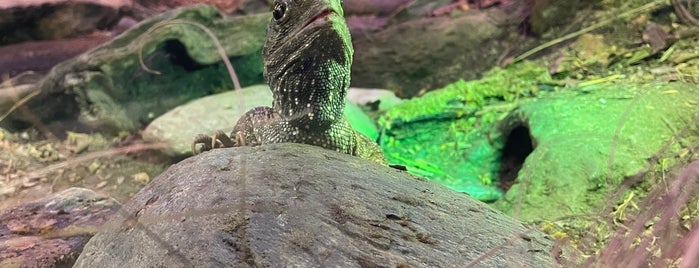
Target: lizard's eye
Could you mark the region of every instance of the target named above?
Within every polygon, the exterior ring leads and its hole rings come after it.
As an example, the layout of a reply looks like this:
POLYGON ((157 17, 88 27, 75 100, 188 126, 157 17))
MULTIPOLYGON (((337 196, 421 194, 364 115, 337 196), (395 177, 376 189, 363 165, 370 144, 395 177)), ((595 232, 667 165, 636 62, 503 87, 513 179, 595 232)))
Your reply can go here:
POLYGON ((276 21, 277 20, 281 19, 284 15, 286 11, 286 4, 278 1, 275 1, 273 9, 273 17, 276 21))

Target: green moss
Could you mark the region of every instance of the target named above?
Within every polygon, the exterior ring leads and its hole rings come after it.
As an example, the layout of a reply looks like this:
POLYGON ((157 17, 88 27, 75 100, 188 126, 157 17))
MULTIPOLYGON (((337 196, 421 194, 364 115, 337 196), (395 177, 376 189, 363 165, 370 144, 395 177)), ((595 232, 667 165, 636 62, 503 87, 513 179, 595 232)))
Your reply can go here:
MULTIPOLYGON (((688 83, 628 82, 618 75, 608 76, 615 78, 583 81, 579 87, 561 88, 554 86, 566 84, 551 80, 546 70, 531 63, 524 62, 504 69, 495 68, 482 79, 474 81, 458 81, 441 89, 407 101, 389 110, 379 121, 382 134, 381 144, 390 163, 406 165, 411 173, 422 176, 485 201, 492 201, 501 195, 496 187, 502 178, 500 173, 502 152, 511 130, 519 126, 526 130, 534 152, 523 157, 522 169, 513 170, 517 179, 505 198, 496 203, 496 207, 508 213, 514 213, 515 203, 520 202, 518 216, 526 220, 550 219, 593 211, 606 203, 609 190, 616 189, 623 179, 649 168, 647 161, 670 141, 679 130, 685 128, 699 110, 696 86, 688 83)), ((676 153, 683 149, 680 144, 670 143, 666 153, 676 153)), ((687 134, 681 144, 692 144, 698 137, 687 134)))
POLYGON ((396 125, 405 124, 415 121, 450 118, 457 118, 473 116, 477 111, 487 105, 500 101, 513 102, 522 97, 535 96, 539 93, 539 85, 550 83, 551 79, 546 69, 534 63, 527 61, 511 65, 506 68, 495 67, 479 80, 469 81, 459 80, 441 89, 429 92, 422 96, 405 102, 389 110, 379 121, 381 126, 390 129, 396 125))
POLYGON ((699 113, 699 106, 694 104, 699 97, 699 92, 694 84, 682 83, 655 83, 641 84, 623 83, 614 84, 610 83, 598 85, 595 90, 585 91, 570 90, 523 104, 506 121, 512 124, 526 124, 537 146, 527 158, 512 189, 495 206, 524 220, 533 221, 545 219, 554 219, 598 210, 608 202, 609 192, 616 190, 623 180, 652 168, 656 164, 647 162, 659 153, 674 155, 682 150, 682 144, 693 144, 698 140, 695 130, 683 132, 681 145, 673 141, 682 129, 697 129, 691 120, 699 113))
POLYGON ((507 114, 521 98, 539 95, 539 84, 550 83, 551 78, 545 69, 530 62, 523 62, 504 68, 495 68, 486 74, 481 80, 471 81, 460 80, 443 88, 404 102, 390 109, 378 120, 383 132, 381 144, 390 162, 407 166, 409 172, 438 182, 454 190, 467 193, 480 200, 489 201, 498 199, 503 193, 496 188, 499 164, 499 147, 502 147, 502 139, 487 140, 490 130, 496 122, 507 114))

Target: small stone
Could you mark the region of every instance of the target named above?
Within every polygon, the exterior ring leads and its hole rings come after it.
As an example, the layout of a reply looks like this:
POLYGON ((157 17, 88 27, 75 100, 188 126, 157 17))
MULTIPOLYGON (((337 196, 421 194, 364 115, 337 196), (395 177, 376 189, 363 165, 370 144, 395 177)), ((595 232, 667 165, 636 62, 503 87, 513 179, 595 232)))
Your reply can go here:
POLYGON ((100 189, 107 185, 108 182, 107 181, 103 181, 99 183, 95 186, 98 189, 100 189))
POLYGON ((131 176, 134 181, 142 185, 145 185, 149 183, 150 182, 150 178, 148 174, 144 172, 140 172, 132 175, 131 176))
POLYGON ((92 174, 95 174, 98 169, 99 169, 101 165, 99 161, 98 160, 94 160, 88 167, 88 171, 92 174))
POLYGON ((25 178, 22 182, 22 187, 27 188, 29 188, 37 185, 38 183, 39 185, 40 180, 36 179, 30 179, 25 178))
POLYGON ((67 143, 68 143, 73 146, 72 147, 72 151, 75 153, 80 153, 88 149, 89 146, 91 142, 91 138, 88 134, 71 132, 67 132, 68 137, 67 138, 67 143))
POLYGON ((6 185, 0 182, 0 197, 12 195, 16 190, 16 188, 12 186, 6 185))
POLYGON ((76 182, 82 179, 77 173, 72 173, 68 174, 68 181, 72 183, 72 182, 76 182))

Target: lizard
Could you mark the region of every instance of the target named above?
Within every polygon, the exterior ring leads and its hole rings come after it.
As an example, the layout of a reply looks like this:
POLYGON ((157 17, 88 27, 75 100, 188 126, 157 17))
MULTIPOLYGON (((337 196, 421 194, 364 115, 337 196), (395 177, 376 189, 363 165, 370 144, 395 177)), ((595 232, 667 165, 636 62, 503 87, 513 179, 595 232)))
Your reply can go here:
POLYGON ((211 136, 200 134, 196 136, 191 146, 194 154, 199 143, 202 151, 223 147, 250 146, 287 142, 309 144, 356 156, 385 165, 387 164, 380 147, 371 139, 353 129, 343 114, 346 96, 350 81, 350 71, 354 52, 348 27, 345 21, 341 0, 274 0, 273 5, 272 18, 268 26, 266 38, 262 51, 264 69, 263 75, 273 94, 272 107, 256 107, 244 114, 237 122, 229 136, 219 130, 211 136))

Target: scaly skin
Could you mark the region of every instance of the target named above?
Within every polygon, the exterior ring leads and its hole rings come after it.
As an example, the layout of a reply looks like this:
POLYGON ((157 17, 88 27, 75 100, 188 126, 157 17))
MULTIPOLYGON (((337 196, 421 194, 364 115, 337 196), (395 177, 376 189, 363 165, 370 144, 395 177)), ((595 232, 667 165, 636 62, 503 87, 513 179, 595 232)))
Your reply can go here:
POLYGON ((201 135, 197 136, 192 147, 194 151, 196 144, 203 144, 202 150, 220 147, 245 146, 254 146, 264 144, 288 142, 309 144, 357 156, 383 164, 387 164, 380 147, 373 141, 352 129, 343 115, 346 93, 350 83, 350 74, 353 52, 350 34, 343 16, 341 0, 278 0, 274 2, 273 18, 268 26, 266 42, 263 49, 264 75, 273 93, 273 107, 258 107, 248 112, 237 122, 231 134, 232 140, 222 132, 218 132, 212 137, 201 135))

